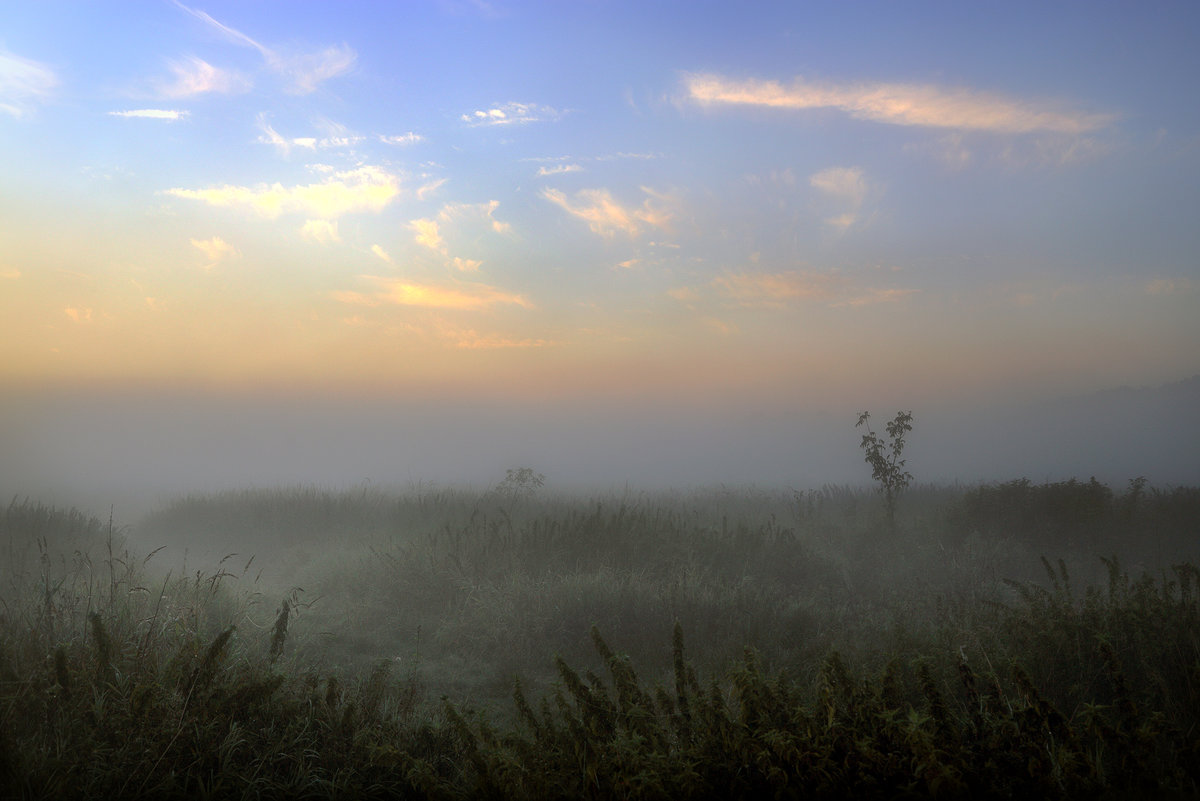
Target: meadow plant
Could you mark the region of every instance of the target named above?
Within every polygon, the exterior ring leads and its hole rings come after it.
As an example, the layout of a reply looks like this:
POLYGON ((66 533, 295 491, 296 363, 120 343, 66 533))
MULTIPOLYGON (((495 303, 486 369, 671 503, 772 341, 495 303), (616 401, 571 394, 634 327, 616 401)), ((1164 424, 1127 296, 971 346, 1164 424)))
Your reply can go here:
POLYGON ((301 577, 316 599, 300 602, 300 587, 272 588, 227 558, 210 572, 156 571, 152 560, 135 556, 130 533, 74 512, 17 502, 4 520, 0 549, 25 556, 6 565, 0 608, 0 798, 183 798, 204 796, 415 798, 1108 797, 1196 794, 1199 789, 1200 590, 1193 491, 1141 489, 1133 503, 1096 491, 1088 482, 1041 494, 1032 484, 1019 491, 1049 501, 1056 535, 1035 544, 1008 527, 1006 507, 971 506, 972 489, 912 488, 893 537, 874 538, 862 492, 836 487, 805 493, 802 516, 795 495, 751 489, 577 499, 544 497, 502 515, 480 495, 430 491, 404 496, 272 492, 190 500, 215 525, 265 529, 275 548, 293 496, 326 515, 297 535, 308 548, 322 524, 343 533, 344 560, 312 560, 301 577), (1098 559, 1072 531, 1091 523, 1124 540, 1121 552, 1098 559))

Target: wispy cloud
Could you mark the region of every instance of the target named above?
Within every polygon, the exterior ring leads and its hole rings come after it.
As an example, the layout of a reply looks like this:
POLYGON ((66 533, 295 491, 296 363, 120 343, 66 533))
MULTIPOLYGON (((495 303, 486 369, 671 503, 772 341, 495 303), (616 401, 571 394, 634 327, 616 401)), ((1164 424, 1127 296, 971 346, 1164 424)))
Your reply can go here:
POLYGON ((110 111, 107 115, 125 118, 133 118, 154 119, 172 121, 178 121, 188 116, 189 112, 185 110, 145 109, 138 109, 134 110, 110 111))
POLYGON ((351 147, 363 141, 366 137, 360 135, 353 132, 345 125, 325 117, 319 117, 316 122, 316 126, 324 132, 324 136, 316 140, 316 145, 322 148, 342 148, 351 147))
POLYGON ((653 160, 662 158, 662 154, 658 153, 615 152, 592 156, 575 156, 571 155, 524 157, 520 161, 547 164, 562 164, 570 162, 610 162, 624 160, 653 160))
MULTIPOLYGON (((835 307, 844 306, 854 307, 901 300, 917 291, 910 289, 863 287, 850 277, 840 273, 787 270, 778 272, 732 271, 719 276, 712 281, 712 286, 724 297, 746 307, 783 308, 796 302, 811 301, 821 302, 835 307)), ((694 300, 696 296, 689 292, 683 295, 672 295, 681 300, 694 300)))
POLYGON ((216 20, 205 12, 176 2, 178 7, 220 33, 230 42, 257 50, 271 70, 285 78, 289 83, 287 89, 290 93, 305 94, 313 92, 322 82, 347 72, 354 66, 358 54, 346 44, 337 45, 314 51, 296 51, 284 52, 264 45, 247 35, 216 20))
POLYGON ((1016 144, 1010 143, 999 152, 999 160, 1006 165, 1019 167, 1030 166, 1042 166, 1065 167, 1094 159, 1110 151, 1110 145, 1092 137, 1075 137, 1069 138, 1048 136, 1035 138, 1032 142, 1016 144))
POLYGON ((483 222, 494 232, 500 234, 511 234, 511 224, 496 219, 494 215, 500 204, 499 200, 492 200, 485 203, 446 203, 439 212, 438 219, 447 223, 456 220, 467 218, 474 218, 483 222))
POLYGON ((694 287, 681 286, 683 287, 675 287, 667 290, 667 295, 683 303, 690 304, 694 303, 700 299, 700 294, 694 287))
POLYGON ((1067 135, 1051 132, 1043 132, 1020 138, 984 139, 976 132, 952 131, 925 141, 912 141, 904 144, 903 151, 920 154, 934 159, 950 170, 959 171, 973 164, 994 163, 1009 167, 1041 167, 1064 168, 1096 159, 1112 152, 1113 144, 1097 136, 1067 135))
POLYGON ((1186 278, 1177 278, 1173 279, 1159 278, 1150 281, 1146 283, 1144 289, 1147 294, 1156 295, 1169 295, 1189 290, 1193 284, 1186 278))
POLYGON ((838 274, 794 271, 768 272, 743 272, 726 273, 714 279, 712 283, 721 293, 743 305, 760 305, 779 306, 793 300, 830 300, 847 286, 847 280, 838 274))
POLYGON ((447 182, 447 178, 440 178, 427 182, 417 189, 416 194, 418 200, 424 200, 447 182))
POLYGON ((456 256, 450 259, 450 249, 442 232, 447 228, 453 231, 460 230, 462 222, 486 225, 491 231, 502 235, 511 233, 510 223, 495 219, 494 215, 499 205, 499 201, 494 200, 486 203, 446 203, 434 218, 422 218, 409 221, 408 228, 414 232, 414 241, 418 244, 430 249, 447 258, 446 264, 461 272, 476 272, 483 263, 480 261, 456 256))
POLYGON ((443 255, 447 255, 447 247, 439 231, 439 225, 437 221, 427 218, 423 218, 410 221, 409 228, 415 232, 415 238, 416 243, 435 251, 443 255))
POLYGON ((265 113, 260 113, 257 118, 257 125, 262 133, 257 141, 263 144, 269 144, 276 147, 285 158, 289 154, 294 142, 285 138, 276 131, 270 124, 265 113))
POLYGON ((283 136, 270 124, 266 113, 260 113, 257 118, 257 125, 262 134, 257 138, 259 143, 272 145, 277 148, 282 156, 288 156, 293 147, 303 148, 311 151, 352 147, 363 141, 366 137, 352 133, 344 125, 325 119, 319 120, 319 126, 326 132, 327 136, 287 137, 283 136))
POLYGON ((173 74, 172 81, 160 81, 154 86, 159 96, 172 99, 183 98, 211 92, 222 93, 237 93, 249 90, 251 83, 247 78, 235 72, 221 69, 199 58, 191 57, 182 61, 171 61, 168 66, 173 74))
POLYGON ((228 185, 203 189, 172 188, 165 190, 165 194, 185 199, 200 201, 212 206, 249 209, 266 218, 274 219, 285 213, 300 213, 312 218, 333 219, 349 213, 381 211, 400 194, 399 178, 378 167, 364 166, 357 169, 335 173, 325 182, 287 187, 279 183, 250 186, 228 185))
POLYGON ((415 144, 424 141, 424 137, 418 134, 411 132, 398 135, 378 135, 379 141, 385 144, 398 145, 403 146, 415 144))
MULTIPOLYGON (((970 164, 975 155, 965 142, 964 135, 960 132, 952 132, 938 138, 935 142, 928 144, 925 148, 933 153, 945 166, 952 170, 961 170, 970 164)), ((921 147, 915 143, 909 143, 904 146, 906 150, 921 147)))
POLYGON ((65 315, 76 324, 87 324, 92 322, 93 316, 93 310, 89 308, 68 307, 63 310, 65 315))
POLYGON ((810 186, 820 191, 846 210, 824 220, 827 224, 844 230, 858 221, 858 213, 867 195, 868 187, 860 167, 831 167, 814 174, 809 179, 810 186))
POLYGON ((810 176, 810 185, 824 192, 847 201, 856 206, 861 204, 866 194, 866 185, 863 179, 863 170, 859 167, 831 167, 810 176))
POLYGON ((461 115, 461 120, 471 126, 485 126, 519 124, 533 122, 557 120, 563 113, 551 107, 535 104, 513 102, 495 106, 489 109, 477 110, 461 115))
POLYGON ((570 173, 579 172, 583 170, 582 165, 571 163, 573 164, 564 164, 551 167, 541 166, 537 172, 537 176, 542 177, 570 173))
POLYGON ((392 258, 380 245, 374 244, 371 249, 371 252, 379 258, 390 264, 393 263, 392 258))
POLYGON ((204 254, 210 263, 205 268, 210 268, 223 259, 239 256, 241 252, 218 236, 206 240, 190 239, 190 243, 204 254))
POLYGON ((332 221, 324 219, 311 219, 306 221, 300 229, 301 236, 310 241, 325 245, 333 244, 341 241, 336 221, 332 221))
POLYGON ((776 81, 752 79, 738 80, 711 74, 688 74, 683 77, 689 98, 701 104, 747 105, 789 109, 837 109, 855 118, 889 124, 1018 134, 1040 132, 1079 135, 1105 127, 1115 121, 1116 115, 1069 110, 1048 102, 1032 102, 974 89, 918 84, 874 82, 845 84, 808 82, 799 77, 786 86, 776 81))
POLYGON ((316 90, 319 84, 351 70, 356 62, 357 53, 346 44, 328 47, 318 52, 300 53, 289 55, 278 55, 268 59, 268 63, 281 74, 290 78, 292 82, 291 91, 297 94, 306 94, 316 90))
POLYGON ((465 349, 509 349, 516 348, 521 349, 546 347, 556 344, 549 340, 538 338, 515 339, 495 334, 478 334, 473 328, 454 332, 452 339, 456 348, 465 349))
POLYGON ((849 296, 831 303, 834 308, 843 306, 856 307, 886 303, 896 302, 916 293, 918 289, 884 288, 869 287, 864 288, 849 296))
POLYGON ((363 275, 363 279, 375 285, 374 291, 366 293, 346 291, 332 293, 335 299, 345 303, 370 307, 386 305, 397 305, 449 310, 478 311, 497 305, 515 305, 525 308, 532 308, 532 304, 520 295, 509 293, 484 284, 458 282, 446 285, 416 283, 408 280, 363 275))
POLYGON ((54 72, 47 66, 39 62, 21 57, 6 50, 0 49, 0 111, 18 118, 23 117, 30 113, 36 105, 45 101, 51 94, 59 82, 54 72))
POLYGON ((22 275, 21 271, 16 268, 6 268, 0 268, 0 278, 12 280, 19 279, 22 275))
POLYGON ((607 189, 587 189, 577 192, 573 201, 559 190, 547 189, 541 193, 543 197, 577 218, 586 221, 593 232, 609 238, 619 231, 631 237, 638 235, 645 226, 664 228, 669 224, 674 214, 663 204, 668 198, 646 187, 641 188, 648 196, 640 207, 627 206, 616 201, 607 189))

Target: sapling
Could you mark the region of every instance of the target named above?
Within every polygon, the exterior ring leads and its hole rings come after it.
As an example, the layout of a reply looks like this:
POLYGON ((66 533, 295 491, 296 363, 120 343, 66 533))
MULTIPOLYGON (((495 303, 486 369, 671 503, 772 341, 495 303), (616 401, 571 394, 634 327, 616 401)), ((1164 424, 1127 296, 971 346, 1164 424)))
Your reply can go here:
POLYGON ((869 422, 870 413, 865 411, 860 413, 856 427, 866 427, 860 446, 864 452, 865 461, 872 466, 872 476, 880 485, 880 491, 884 494, 889 528, 895 530, 895 507, 898 496, 910 483, 914 476, 904 469, 906 462, 901 456, 905 443, 905 435, 912 430, 913 412, 898 412, 893 420, 887 423, 886 430, 890 443, 886 442, 871 429, 869 422))

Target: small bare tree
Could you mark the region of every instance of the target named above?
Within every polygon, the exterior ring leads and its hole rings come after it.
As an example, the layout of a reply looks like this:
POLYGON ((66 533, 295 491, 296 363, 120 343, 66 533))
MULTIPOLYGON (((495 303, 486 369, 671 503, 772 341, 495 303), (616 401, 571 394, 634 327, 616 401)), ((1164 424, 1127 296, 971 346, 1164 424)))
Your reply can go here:
POLYGON ((886 430, 890 442, 886 442, 871 429, 869 422, 870 413, 865 411, 860 413, 856 427, 866 427, 860 446, 864 452, 865 461, 873 467, 872 477, 880 483, 880 491, 884 494, 889 528, 895 529, 895 507, 898 495, 910 485, 913 475, 905 470, 906 459, 901 458, 905 442, 905 435, 912 430, 913 412, 898 412, 893 420, 887 423, 886 430))

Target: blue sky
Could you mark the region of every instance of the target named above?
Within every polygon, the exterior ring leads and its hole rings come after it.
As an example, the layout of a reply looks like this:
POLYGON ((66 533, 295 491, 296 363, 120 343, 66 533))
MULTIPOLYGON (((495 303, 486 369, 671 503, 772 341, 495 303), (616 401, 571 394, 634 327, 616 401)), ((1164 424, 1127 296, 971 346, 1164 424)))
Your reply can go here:
POLYGON ((37 3, 4 3, 0 51, 0 380, 15 388, 198 388, 234 394, 278 390, 451 399, 488 398, 569 404, 583 398, 642 403, 824 409, 1048 398, 1127 384, 1167 383, 1200 373, 1200 107, 1195 103, 1200 9, 1190 3, 396 3, 37 3))

